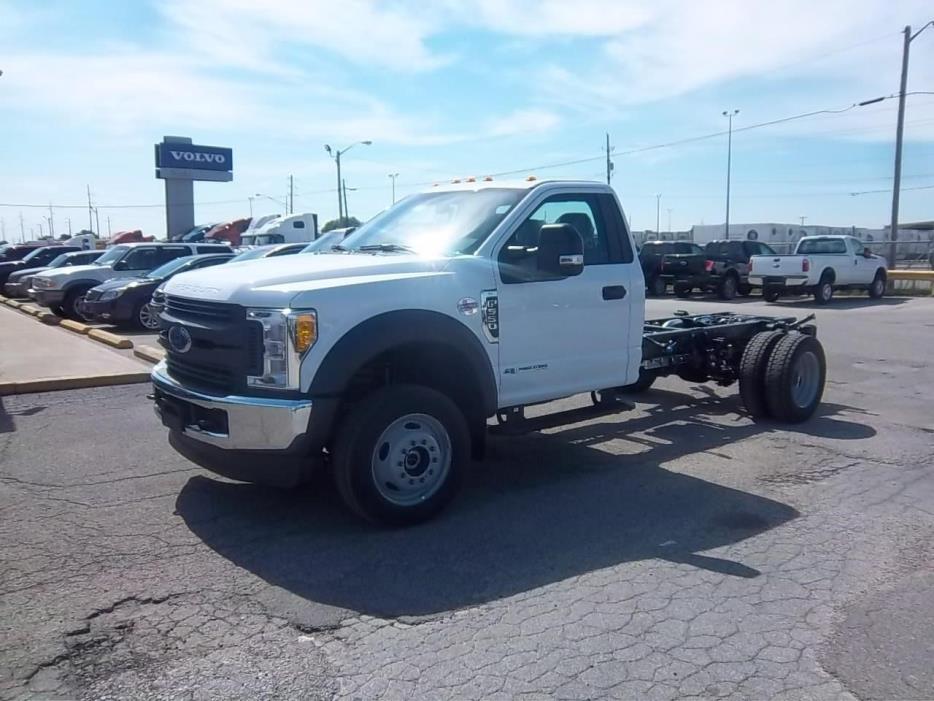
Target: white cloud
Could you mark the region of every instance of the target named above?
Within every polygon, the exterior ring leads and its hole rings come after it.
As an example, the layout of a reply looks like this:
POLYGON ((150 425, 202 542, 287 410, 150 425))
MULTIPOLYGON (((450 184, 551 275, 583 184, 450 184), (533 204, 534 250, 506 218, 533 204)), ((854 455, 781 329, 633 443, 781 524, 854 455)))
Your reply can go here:
POLYGON ((600 37, 610 36, 642 26, 652 17, 651 4, 646 2, 625 2, 621 0, 503 0, 478 0, 468 3, 454 0, 447 6, 453 16, 464 22, 481 25, 487 30, 503 34, 523 36, 555 36, 600 37))
POLYGON ((492 136, 537 135, 549 132, 558 127, 561 122, 560 117, 553 112, 540 109, 529 108, 517 110, 505 116, 491 120, 487 126, 487 133, 492 136))

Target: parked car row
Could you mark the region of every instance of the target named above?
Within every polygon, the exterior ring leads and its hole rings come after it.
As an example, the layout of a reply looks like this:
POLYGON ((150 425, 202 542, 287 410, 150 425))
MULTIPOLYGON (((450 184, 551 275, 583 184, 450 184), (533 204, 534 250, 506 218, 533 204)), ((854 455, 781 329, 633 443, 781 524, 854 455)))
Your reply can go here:
MULTIPOLYGON (((253 247, 239 253, 226 244, 212 243, 161 242, 120 244, 105 251, 73 251, 62 253, 68 246, 49 246, 61 254, 44 266, 14 271, 3 290, 8 296, 18 298, 29 297, 59 315, 79 320, 99 322, 148 330, 158 330, 158 313, 161 300, 159 288, 173 276, 186 272, 212 266, 301 253, 313 253, 329 249, 344 239, 347 231, 332 231, 312 242, 288 243, 253 247)), ((33 260, 45 261, 49 254, 38 255, 46 248, 35 248, 33 260)))
POLYGON ((216 224, 197 225, 174 240, 187 243, 212 242, 225 242, 233 247, 289 243, 312 242, 318 238, 318 226, 317 213, 301 213, 285 215, 274 214, 255 218, 249 217, 216 224))
POLYGON ((765 301, 772 302, 789 295, 813 295, 816 302, 824 305, 831 300, 836 289, 865 289, 872 298, 883 297, 887 282, 886 259, 874 254, 854 236, 815 236, 801 238, 794 254, 780 255, 763 242, 745 240, 719 240, 708 242, 704 248, 691 242, 647 241, 639 253, 648 295, 665 295, 670 284, 675 295, 682 298, 689 297, 693 291, 714 292, 722 299, 729 300, 739 295, 747 296, 755 289, 761 289, 765 301))

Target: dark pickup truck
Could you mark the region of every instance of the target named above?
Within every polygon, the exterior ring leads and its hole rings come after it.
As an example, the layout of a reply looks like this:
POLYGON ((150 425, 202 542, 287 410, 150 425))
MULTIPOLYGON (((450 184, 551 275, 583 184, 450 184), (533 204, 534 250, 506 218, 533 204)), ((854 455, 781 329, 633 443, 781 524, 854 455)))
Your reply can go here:
POLYGON ((675 294, 680 297, 688 297, 695 288, 704 291, 715 291, 721 299, 733 299, 737 294, 748 295, 752 289, 748 280, 750 268, 750 257, 756 255, 776 255, 768 245, 756 241, 742 240, 719 240, 708 242, 704 248, 690 254, 671 254, 664 256, 661 267, 662 277, 666 282, 672 284, 675 294))
POLYGON ((676 254, 684 255, 701 254, 703 249, 696 244, 685 241, 646 241, 639 252, 639 258, 645 280, 646 289, 649 294, 656 296, 666 295, 667 285, 670 280, 663 277, 663 260, 666 256, 676 254))

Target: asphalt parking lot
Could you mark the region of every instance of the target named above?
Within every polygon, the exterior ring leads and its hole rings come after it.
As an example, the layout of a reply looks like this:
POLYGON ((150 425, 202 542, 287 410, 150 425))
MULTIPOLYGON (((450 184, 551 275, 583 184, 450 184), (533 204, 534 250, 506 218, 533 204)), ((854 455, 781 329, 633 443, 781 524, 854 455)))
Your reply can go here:
MULTIPOLYGON (((934 300, 842 298, 816 312, 829 366, 824 408, 816 418, 794 429, 751 422, 737 412, 736 389, 662 380, 632 411, 523 437, 492 440, 489 460, 476 466, 464 495, 440 519, 414 529, 377 531, 345 513, 327 480, 290 492, 222 481, 193 467, 170 450, 141 385, 1 398, 0 430, 0 698, 269 699, 325 698, 524 699, 575 698, 934 699, 934 416, 932 355, 934 300)), ((667 298, 648 302, 648 316, 719 310, 803 314, 816 310, 807 301, 767 305, 755 297, 730 303, 667 298)))

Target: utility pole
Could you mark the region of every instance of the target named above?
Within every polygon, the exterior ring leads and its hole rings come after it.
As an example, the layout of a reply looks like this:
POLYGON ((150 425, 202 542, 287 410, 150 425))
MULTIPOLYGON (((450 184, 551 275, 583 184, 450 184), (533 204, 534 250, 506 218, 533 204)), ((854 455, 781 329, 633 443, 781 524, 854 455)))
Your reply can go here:
POLYGON ((610 136, 607 131, 606 135, 606 179, 607 185, 610 185, 614 167, 610 154, 611 154, 610 136))
POLYGON ((97 224, 96 233, 97 233, 99 237, 101 233, 99 215, 99 210, 98 208, 94 208, 96 222, 97 224))
POLYGON ((54 227, 54 216, 52 204, 50 202, 49 207, 49 231, 50 235, 54 238, 55 234, 54 227))
POLYGON ((112 237, 111 236, 111 219, 109 215, 107 217, 108 234, 108 238, 112 237))
POLYGON ((291 173, 289 176, 289 214, 294 214, 294 178, 291 173))
POLYGON ((396 172, 397 173, 392 173, 388 174, 392 184, 392 204, 395 204, 396 200, 396 180, 400 173, 396 172))
POLYGON ((40 221, 39 226, 39 232, 40 232, 39 236, 41 239, 44 235, 44 232, 42 223, 40 221))
POLYGON ((335 160, 336 160, 336 164, 338 187, 339 213, 339 222, 343 223, 345 216, 344 201, 346 193, 343 190, 343 180, 341 174, 341 152, 337 150, 335 160))
POLYGON ((659 193, 656 197, 657 201, 656 216, 656 234, 660 233, 659 226, 660 228, 659 218, 660 220, 660 200, 662 195, 659 193))
POLYGON ((902 65, 898 109, 892 203, 890 253, 888 263, 890 268, 895 268, 897 260, 898 222, 899 214, 901 169, 906 91, 907 87, 910 43, 928 27, 934 26, 934 19, 924 25, 916 33, 912 34, 910 24, 903 29, 904 36, 902 65))
MULTIPOLYGON (((342 219, 349 219, 349 212, 347 204, 347 192, 346 183, 343 179, 341 182, 342 194, 342 219)), ((346 220, 342 223, 346 226, 346 220)))
POLYGON ((21 237, 21 241, 25 244, 25 238, 24 219, 22 213, 23 212, 19 212, 19 218, 21 237))
POLYGON ((729 120, 728 139, 728 155, 727 172, 726 195, 726 209, 725 232, 725 239, 730 240, 729 226, 730 214, 730 199, 731 177, 731 161, 732 139, 732 125, 733 117, 740 112, 737 108, 731 111, 722 111, 723 116, 727 116, 729 120))
POLYGON ((66 219, 66 220, 68 228, 68 231, 69 239, 72 235, 72 228, 71 219, 70 217, 66 219))
POLYGON ((805 222, 807 218, 806 216, 801 216, 800 218, 799 216, 800 223, 802 227, 805 225, 805 222))
POLYGON ((92 214, 93 210, 91 201, 91 197, 90 186, 87 184, 88 211, 89 219, 89 223, 88 228, 93 231, 94 228, 93 223, 92 214))

